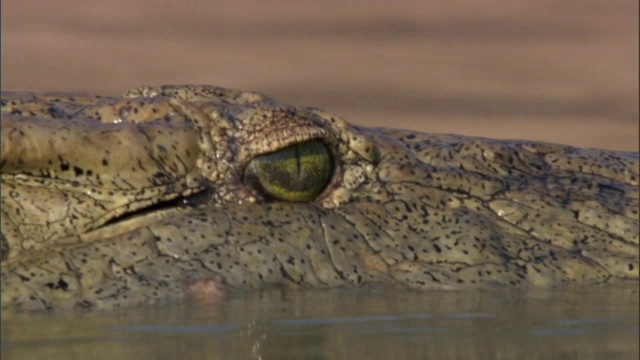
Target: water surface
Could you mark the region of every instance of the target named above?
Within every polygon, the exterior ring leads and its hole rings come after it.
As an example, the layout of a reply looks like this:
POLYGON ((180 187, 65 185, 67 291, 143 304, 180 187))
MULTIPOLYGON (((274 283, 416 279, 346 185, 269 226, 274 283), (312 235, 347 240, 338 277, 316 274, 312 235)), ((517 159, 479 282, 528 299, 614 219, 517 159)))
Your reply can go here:
POLYGON ((32 314, 2 319, 2 359, 126 359, 130 358, 297 359, 343 358, 348 359, 462 358, 469 359, 578 358, 637 359, 639 355, 639 323, 638 290, 594 288, 573 290, 558 289, 525 291, 507 290, 439 292, 347 290, 287 291, 283 290, 237 293, 230 299, 215 307, 192 304, 150 307, 105 313, 85 314, 32 314))
MULTIPOLYGON (((113 95, 142 84, 203 83, 260 91, 292 104, 318 106, 360 124, 482 136, 529 139, 625 150, 638 149, 638 0, 537 1, 517 0, 434 2, 411 0, 393 3, 381 0, 364 2, 322 1, 193 1, 186 7, 174 1, 118 0, 103 3, 74 0, 49 1, 2 1, 1 64, 2 90, 80 90, 113 95)), ((638 290, 633 291, 607 289, 461 292, 275 291, 240 293, 215 308, 188 304, 96 314, 30 315, 2 319, 2 359, 228 358, 251 359, 345 358, 349 359, 456 358, 474 359, 573 358, 639 359, 638 290)))

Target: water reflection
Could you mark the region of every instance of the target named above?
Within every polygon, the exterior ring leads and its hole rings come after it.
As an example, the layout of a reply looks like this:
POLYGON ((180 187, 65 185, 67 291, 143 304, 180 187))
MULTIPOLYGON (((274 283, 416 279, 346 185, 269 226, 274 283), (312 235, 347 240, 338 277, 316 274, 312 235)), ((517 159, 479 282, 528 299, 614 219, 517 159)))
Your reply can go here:
POLYGON ((277 290, 241 293, 216 308, 187 304, 96 314, 56 314, 22 315, 2 320, 2 358, 38 359, 45 358, 173 358, 177 357, 278 359, 297 358, 359 358, 386 359, 435 357, 440 358, 516 358, 576 356, 638 358, 639 309, 637 289, 595 289, 578 290, 523 291, 499 290, 476 292, 433 292, 429 293, 352 290, 296 291, 277 290))

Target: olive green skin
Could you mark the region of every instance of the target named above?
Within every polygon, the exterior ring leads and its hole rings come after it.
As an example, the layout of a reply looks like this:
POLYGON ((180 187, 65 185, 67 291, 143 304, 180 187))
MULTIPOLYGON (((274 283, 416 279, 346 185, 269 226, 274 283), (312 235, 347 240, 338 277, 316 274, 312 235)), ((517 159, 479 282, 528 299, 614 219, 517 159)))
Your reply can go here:
POLYGON ((1 209, 2 213, 2 312, 44 309, 102 309, 180 301, 241 288, 288 287, 375 287, 425 290, 500 287, 536 288, 572 285, 638 287, 639 236, 638 231, 638 153, 590 149, 527 141, 510 141, 356 126, 318 109, 291 107, 259 94, 208 86, 167 86, 138 88, 116 97, 69 94, 2 93, 1 209), (308 185, 292 184, 309 159, 308 185), (297 165, 273 165, 283 159, 297 165), (311 150, 299 150, 312 140, 311 150), (281 173, 274 182, 273 167, 281 173))

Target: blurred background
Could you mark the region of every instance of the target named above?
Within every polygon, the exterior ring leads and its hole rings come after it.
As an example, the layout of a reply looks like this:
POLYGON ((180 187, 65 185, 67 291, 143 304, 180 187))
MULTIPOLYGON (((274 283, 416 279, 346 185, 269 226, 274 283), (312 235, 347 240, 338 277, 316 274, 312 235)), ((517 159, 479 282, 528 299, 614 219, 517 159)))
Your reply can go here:
POLYGON ((638 0, 509 0, 428 2, 417 0, 393 2, 386 0, 352 1, 281 1, 225 1, 113 0, 106 2, 67 0, 48 2, 36 0, 2 0, 1 43, 1 90, 36 90, 87 91, 114 95, 144 84, 202 83, 262 92, 287 103, 319 107, 361 124, 504 138, 534 139, 583 146, 628 150, 638 150, 638 0))

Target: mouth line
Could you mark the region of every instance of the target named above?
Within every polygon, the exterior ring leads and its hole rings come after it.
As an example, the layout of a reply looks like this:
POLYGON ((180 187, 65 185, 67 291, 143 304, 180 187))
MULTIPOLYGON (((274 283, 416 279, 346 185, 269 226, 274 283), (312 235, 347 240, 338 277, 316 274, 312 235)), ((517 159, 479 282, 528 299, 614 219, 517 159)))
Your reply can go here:
POLYGON ((111 219, 96 229, 94 230, 116 226, 135 219, 147 217, 151 215, 169 210, 181 208, 193 208, 199 206, 208 202, 212 194, 212 188, 205 188, 205 189, 186 196, 181 196, 168 200, 160 201, 144 207, 139 208, 129 212, 124 213, 111 219))

